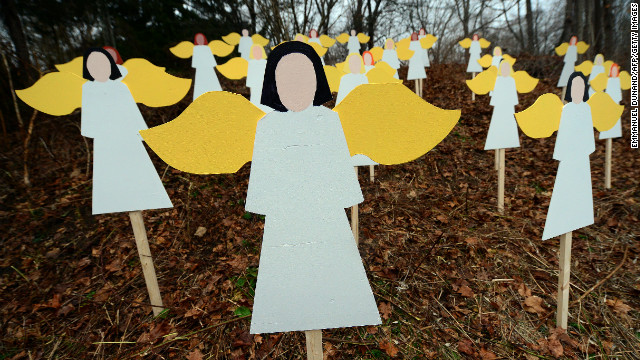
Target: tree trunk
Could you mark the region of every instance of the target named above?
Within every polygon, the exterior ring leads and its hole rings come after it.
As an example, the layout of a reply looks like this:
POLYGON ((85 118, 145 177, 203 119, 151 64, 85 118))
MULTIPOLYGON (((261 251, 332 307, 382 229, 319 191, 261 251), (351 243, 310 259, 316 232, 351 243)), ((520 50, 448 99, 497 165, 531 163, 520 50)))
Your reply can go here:
POLYGON ((568 42, 571 36, 575 35, 575 23, 574 14, 575 0, 566 0, 565 13, 565 17, 564 21, 563 30, 560 38, 557 43, 557 46, 564 42, 568 42))
POLYGON ((613 25, 614 21, 613 15, 611 10, 612 0, 603 0, 603 38, 604 42, 603 51, 607 56, 611 56, 615 49, 615 35, 613 32, 613 25))
POLYGON ((533 16, 533 12, 531 2, 531 0, 526 0, 526 11, 527 33, 527 43, 528 51, 531 55, 536 53, 536 39, 534 29, 533 16))
POLYGON ((595 54, 602 52, 603 44, 603 38, 602 19, 603 17, 601 0, 594 0, 593 13, 593 28, 594 38, 592 46, 595 54))
POLYGON ((14 46, 19 63, 17 83, 20 89, 26 87, 33 83, 35 74, 31 69, 30 55, 21 20, 18 14, 17 8, 14 0, 0 0, 1 16, 14 46))
POLYGON ((584 26, 583 16, 584 10, 584 0, 575 0, 575 10, 574 15, 576 28, 576 32, 574 35, 578 36, 578 40, 580 41, 584 40, 585 35, 584 26))

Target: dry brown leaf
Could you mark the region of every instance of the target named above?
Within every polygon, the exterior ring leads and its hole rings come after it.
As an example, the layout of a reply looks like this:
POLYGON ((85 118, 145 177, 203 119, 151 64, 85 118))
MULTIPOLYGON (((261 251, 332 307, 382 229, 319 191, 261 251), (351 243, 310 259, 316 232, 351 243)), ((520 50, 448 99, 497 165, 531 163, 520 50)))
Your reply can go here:
POLYGON ((392 313, 392 307, 389 303, 383 302, 382 301, 378 307, 383 319, 389 319, 392 313))
POLYGON ((459 293, 464 297, 472 297, 475 295, 471 288, 469 286, 465 285, 461 285, 457 291, 459 293))
POLYGON ((562 345, 558 339, 550 339, 547 344, 548 346, 549 352, 550 352, 552 356, 557 357, 555 358, 562 356, 564 351, 562 345))
POLYGON ((383 340, 379 343, 379 345, 380 349, 384 350, 391 358, 396 357, 399 351, 397 347, 389 341, 383 340))
POLYGON ((468 339, 463 339, 458 342, 458 351, 468 355, 474 355, 475 353, 472 342, 468 339))
POLYGON ((540 314, 541 313, 545 312, 544 307, 543 309, 542 304, 543 300, 540 297, 536 296, 528 296, 524 301, 524 308, 527 312, 540 314))
POLYGON ((628 305, 623 302, 623 300, 617 299, 607 299, 606 302, 607 305, 612 308, 613 311, 619 314, 624 316, 628 315, 628 313, 632 308, 628 305))
POLYGON ((482 359, 483 360, 494 360, 497 358, 495 354, 494 353, 490 351, 485 349, 486 348, 481 348, 479 352, 480 356, 482 359))
POLYGON ((194 235, 194 236, 199 237, 203 237, 205 234, 207 230, 205 227, 199 226, 201 227, 198 227, 194 235))
POLYGON ((200 351, 199 349, 195 349, 195 350, 187 354, 187 360, 201 360, 203 359, 203 355, 200 351))

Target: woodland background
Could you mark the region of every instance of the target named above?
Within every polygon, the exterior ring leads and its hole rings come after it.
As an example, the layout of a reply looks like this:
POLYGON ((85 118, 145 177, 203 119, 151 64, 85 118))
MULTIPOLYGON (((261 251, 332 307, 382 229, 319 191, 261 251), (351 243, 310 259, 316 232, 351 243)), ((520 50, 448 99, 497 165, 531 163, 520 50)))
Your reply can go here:
MULTIPOLYGON (((300 333, 253 335, 248 334, 264 219, 244 211, 249 164, 235 174, 196 177, 170 168, 149 151, 175 208, 143 212, 167 313, 153 319, 129 222, 126 214, 91 215, 91 143, 79 134, 79 111, 61 118, 37 113, 13 97, 11 90, 25 88, 55 64, 67 62, 91 46, 115 45, 124 58, 143 57, 181 77, 194 77, 189 61, 173 57, 168 48, 202 31, 210 40, 245 27, 277 43, 314 28, 333 37, 352 28, 370 35, 375 46, 388 36, 398 39, 421 27, 438 37, 424 89, 425 100, 445 109, 463 109, 460 122, 443 142, 422 158, 404 165, 376 167, 376 180, 372 184, 363 170, 360 175, 365 201, 360 208, 361 243, 359 248, 384 322, 381 326, 324 331, 324 346, 327 359, 639 359, 640 349, 640 155, 629 147, 629 92, 623 92, 623 138, 614 140, 613 190, 603 189, 604 144, 598 140, 592 163, 596 224, 574 232, 570 318, 567 334, 555 329, 558 240, 540 241, 557 167, 552 158, 554 138, 538 140, 521 135, 521 148, 507 151, 505 215, 496 212, 497 175, 493 169, 493 153, 482 150, 492 110, 485 95, 472 102, 465 82, 466 55, 456 42, 477 32, 518 59, 514 67, 541 79, 533 93, 521 95, 518 111, 530 106, 541 93, 561 91, 555 87, 563 62, 552 50, 574 34, 592 46, 578 61, 592 59, 599 51, 629 70, 629 0, 540 0, 340 1, 336 0, 244 1, 58 1, 0 0, 2 23, 0 30, 0 119, 2 123, 0 159, 0 359, 288 359, 305 357, 304 338, 300 333)), ((191 93, 173 107, 154 109, 139 105, 149 127, 174 119, 191 102, 191 93)), ((220 79, 223 89, 249 95, 243 81, 220 79)), ((337 43, 328 53, 328 59, 342 59, 346 50, 337 43)), ((400 68, 400 77, 406 78, 406 67, 400 68)))

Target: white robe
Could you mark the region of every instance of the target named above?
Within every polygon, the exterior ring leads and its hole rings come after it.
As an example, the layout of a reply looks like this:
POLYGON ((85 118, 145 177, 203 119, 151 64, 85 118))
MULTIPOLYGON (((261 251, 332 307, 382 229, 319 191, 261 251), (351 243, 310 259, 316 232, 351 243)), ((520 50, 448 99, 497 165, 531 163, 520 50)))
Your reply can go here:
POLYGON ((371 65, 366 65, 364 66, 365 72, 365 74, 369 72, 371 70, 375 68, 375 66, 371 65))
POLYGON ((242 36, 239 41, 238 48, 238 50, 242 58, 246 60, 250 60, 250 53, 253 42, 252 38, 249 36, 242 36))
POLYGON ((192 63, 192 67, 195 68, 195 75, 193 101, 201 95, 210 91, 222 91, 222 89, 214 69, 217 64, 210 48, 206 45, 195 45, 193 49, 192 63))
POLYGON ((420 49, 423 49, 419 41, 410 41, 409 49, 414 51, 413 55, 409 61, 409 64, 407 76, 407 80, 426 79, 425 67, 423 63, 422 56, 420 49))
POLYGON ((336 113, 322 106, 311 106, 300 112, 272 112, 260 120, 257 126, 245 210, 251 212, 265 215, 264 233, 260 256, 250 334, 323 329, 381 324, 380 316, 344 209, 362 202, 363 197, 353 166, 339 117, 336 113))
POLYGON ((343 76, 340 81, 339 88, 336 99, 336 106, 354 89, 358 86, 364 84, 368 84, 368 78, 363 74, 356 74, 350 73, 343 76))
POLYGON ((568 80, 570 76, 575 70, 575 63, 577 59, 577 47, 574 45, 570 45, 568 48, 563 60, 564 64, 557 86, 559 87, 563 87, 567 86, 568 80))
POLYGON ((585 102, 578 104, 571 102, 564 106, 554 148, 553 159, 558 160, 559 164, 545 225, 542 240, 546 240, 589 225, 594 224, 593 198, 589 155, 595 151, 595 144, 592 119, 590 106, 585 102))
MULTIPOLYGON (((322 44, 318 37, 314 38, 309 38, 308 42, 311 43, 315 43, 321 46, 322 46, 322 44)), ((321 60, 323 67, 325 64, 324 59, 324 55, 319 57, 321 58, 321 60)))
POLYGON ((492 57, 492 61, 491 66, 496 66, 494 67, 499 68, 500 62, 502 61, 502 57, 501 55, 499 56, 494 56, 492 57))
POLYGON ((518 103, 518 98, 515 81, 511 76, 508 77, 498 76, 494 88, 490 103, 494 107, 484 150, 490 150, 506 148, 520 147, 518 128, 514 115, 515 111, 515 107, 518 103))
POLYGON ((251 58, 249 61, 247 76, 246 81, 246 85, 250 90, 250 102, 257 106, 259 106, 261 102, 261 98, 264 79, 264 75, 266 67, 267 61, 266 59, 256 60, 251 58))
MULTIPOLYGON (((622 99, 622 95, 620 85, 620 80, 619 76, 614 78, 609 78, 607 83, 606 92, 615 102, 619 104, 622 99)), ((610 129, 599 133, 599 139, 616 138, 622 137, 621 121, 619 118, 615 125, 610 129)))
POLYGON ((171 202, 144 146, 139 131, 148 128, 127 86, 119 81, 108 80, 107 82, 87 81, 82 88, 81 135, 94 139, 92 203, 92 214, 98 214, 174 207, 171 202))
POLYGON ((357 37, 358 36, 350 36, 348 41, 347 48, 348 48, 349 54, 354 53, 360 53, 360 43, 357 37))
MULTIPOLYGON (((423 48, 422 47, 420 51, 422 54, 422 60, 425 67, 430 67, 430 62, 428 53, 428 49, 423 48)), ((419 35, 419 40, 427 36, 425 35, 419 35)))
POLYGON ((396 69, 396 73, 394 74, 394 78, 399 79, 399 76, 397 71, 400 67, 400 62, 398 58, 397 53, 395 49, 391 49, 389 50, 386 49, 383 51, 383 55, 381 60, 385 62, 391 66, 392 68, 396 69))
POLYGON ((478 40, 473 40, 470 46, 469 51, 470 56, 468 65, 467 72, 472 72, 478 73, 483 71, 482 66, 478 62, 482 49, 478 40))
MULTIPOLYGON (((595 77, 601 73, 604 73, 604 66, 602 65, 594 65, 591 72, 589 76, 588 82, 590 83, 595 77)), ((589 96, 592 96, 595 92, 595 91, 590 85, 589 90, 589 96)))

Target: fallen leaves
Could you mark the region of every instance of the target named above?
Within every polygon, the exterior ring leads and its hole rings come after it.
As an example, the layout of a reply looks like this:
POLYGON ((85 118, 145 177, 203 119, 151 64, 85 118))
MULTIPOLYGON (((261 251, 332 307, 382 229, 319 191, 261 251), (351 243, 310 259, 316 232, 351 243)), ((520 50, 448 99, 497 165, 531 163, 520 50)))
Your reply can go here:
POLYGON ((532 313, 541 314, 545 312, 545 310, 542 305, 543 303, 543 299, 537 296, 529 296, 524 300, 523 305, 525 311, 532 313))
POLYGON ((379 342, 379 348, 385 351, 389 356, 393 358, 397 356, 399 352, 398 348, 390 341, 386 340, 383 340, 379 342))

